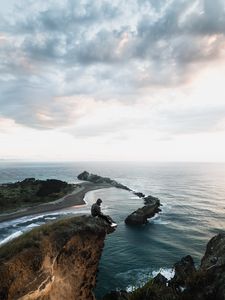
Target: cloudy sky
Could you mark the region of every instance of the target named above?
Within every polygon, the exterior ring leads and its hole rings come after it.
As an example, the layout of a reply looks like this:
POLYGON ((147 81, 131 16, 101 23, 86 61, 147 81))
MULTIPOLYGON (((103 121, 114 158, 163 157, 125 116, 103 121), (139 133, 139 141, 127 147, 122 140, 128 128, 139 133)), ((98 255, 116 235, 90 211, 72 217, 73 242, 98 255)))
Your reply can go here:
POLYGON ((94 0, 9 0, 1 3, 0 26, 0 159, 50 160, 84 160, 209 161, 225 161, 225 0, 94 0))

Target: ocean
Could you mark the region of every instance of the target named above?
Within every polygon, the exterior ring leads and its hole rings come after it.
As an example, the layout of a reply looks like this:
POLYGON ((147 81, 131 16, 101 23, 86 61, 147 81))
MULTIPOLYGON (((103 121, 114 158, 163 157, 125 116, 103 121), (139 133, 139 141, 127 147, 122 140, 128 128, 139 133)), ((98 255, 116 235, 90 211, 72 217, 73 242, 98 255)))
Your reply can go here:
POLYGON ((118 228, 114 233, 107 236, 103 253, 100 261, 97 286, 95 292, 98 298, 111 290, 122 289, 131 290, 143 284, 146 280, 160 272, 169 277, 173 275, 173 264, 183 256, 191 254, 197 266, 203 254, 208 240, 216 234, 225 230, 225 164, 213 163, 147 163, 95 162, 39 163, 14 163, 0 162, 0 183, 13 182, 29 177, 34 177, 38 179, 56 178, 72 183, 77 181, 77 175, 85 170, 94 173, 112 178, 134 190, 158 197, 162 204, 162 212, 153 218, 146 226, 134 227, 129 227, 124 224, 125 217, 143 204, 143 200, 137 197, 130 192, 113 188, 94 191, 87 193, 85 197, 87 205, 77 208, 73 207, 60 211, 34 216, 26 217, 8 222, 0 223, 0 244, 34 227, 71 214, 89 213, 91 204, 99 197, 103 199, 102 208, 103 212, 110 215, 118 224, 118 228))

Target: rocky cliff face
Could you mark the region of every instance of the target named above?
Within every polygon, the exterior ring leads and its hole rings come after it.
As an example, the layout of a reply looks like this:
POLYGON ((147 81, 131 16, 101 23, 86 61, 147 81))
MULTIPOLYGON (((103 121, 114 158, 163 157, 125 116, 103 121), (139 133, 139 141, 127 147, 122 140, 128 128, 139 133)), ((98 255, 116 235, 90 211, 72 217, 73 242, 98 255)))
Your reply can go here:
POLYGON ((219 234, 212 238, 207 245, 206 252, 202 259, 200 267, 196 270, 192 257, 189 255, 183 258, 174 265, 175 273, 174 279, 168 280, 160 274, 159 274, 153 279, 146 283, 143 287, 139 288, 133 292, 129 293, 125 291, 118 291, 112 292, 105 296, 102 300, 225 300, 225 234, 219 234))
POLYGON ((51 224, 42 226, 22 236, 0 248, 0 300, 10 300, 15 299, 26 300, 30 299, 49 300, 91 300, 95 299, 92 290, 95 285, 98 265, 104 244, 106 234, 114 231, 101 220, 88 216, 81 216, 62 220, 51 224))

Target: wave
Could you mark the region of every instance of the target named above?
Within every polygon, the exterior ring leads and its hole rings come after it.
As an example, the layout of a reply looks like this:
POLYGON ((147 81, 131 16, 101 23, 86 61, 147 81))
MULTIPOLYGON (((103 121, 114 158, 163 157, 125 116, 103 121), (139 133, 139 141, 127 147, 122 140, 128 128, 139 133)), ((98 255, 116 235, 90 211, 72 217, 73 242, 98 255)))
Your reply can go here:
POLYGON ((163 225, 167 225, 170 223, 168 221, 164 221, 160 218, 153 220, 153 222, 151 223, 163 225))
POLYGON ((161 274, 169 280, 173 278, 175 274, 175 272, 173 268, 167 268, 165 267, 154 270, 152 268, 136 269, 130 270, 126 272, 117 274, 116 278, 121 280, 122 281, 130 282, 132 284, 130 284, 125 288, 127 292, 131 292, 138 288, 142 287, 146 282, 155 277, 159 273, 161 274))
POLYGON ((153 224, 156 224, 165 225, 169 224, 169 222, 161 219, 161 217, 162 213, 158 214, 159 213, 155 214, 155 216, 149 219, 149 222, 153 224))
POLYGON ((17 231, 13 233, 1 241, 0 240, 0 245, 2 245, 18 237, 24 233, 21 231, 17 231))
POLYGON ((165 277, 169 280, 173 278, 175 274, 175 270, 172 268, 161 268, 152 272, 152 276, 154 277, 159 273, 165 277))
POLYGON ((32 228, 37 227, 41 224, 32 223, 30 224, 25 228, 32 228))

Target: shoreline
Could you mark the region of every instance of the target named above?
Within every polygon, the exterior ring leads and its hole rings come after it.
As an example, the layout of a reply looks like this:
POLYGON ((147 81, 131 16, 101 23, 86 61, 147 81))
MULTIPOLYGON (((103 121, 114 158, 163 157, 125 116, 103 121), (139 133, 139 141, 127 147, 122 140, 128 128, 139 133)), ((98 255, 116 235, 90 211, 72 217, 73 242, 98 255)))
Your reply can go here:
POLYGON ((114 187, 108 184, 94 184, 90 182, 81 182, 83 183, 79 183, 80 187, 76 189, 73 190, 72 193, 68 194, 61 198, 51 202, 40 204, 30 207, 24 208, 20 210, 19 211, 0 214, 0 223, 31 215, 37 215, 42 213, 51 212, 63 209, 70 207, 75 206, 85 205, 84 197, 87 192, 99 189, 108 188, 114 187))

